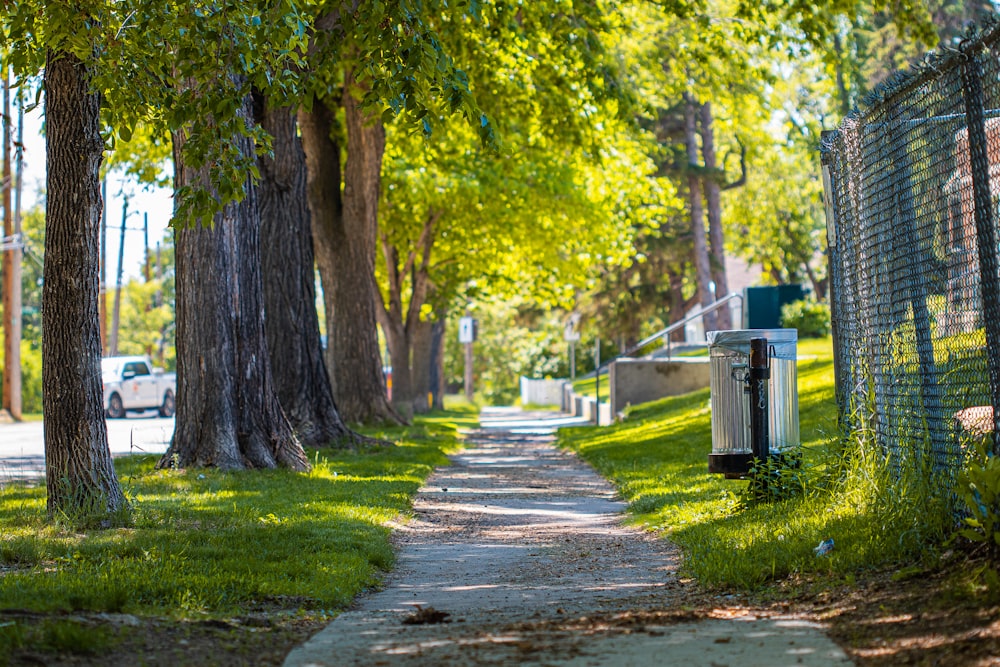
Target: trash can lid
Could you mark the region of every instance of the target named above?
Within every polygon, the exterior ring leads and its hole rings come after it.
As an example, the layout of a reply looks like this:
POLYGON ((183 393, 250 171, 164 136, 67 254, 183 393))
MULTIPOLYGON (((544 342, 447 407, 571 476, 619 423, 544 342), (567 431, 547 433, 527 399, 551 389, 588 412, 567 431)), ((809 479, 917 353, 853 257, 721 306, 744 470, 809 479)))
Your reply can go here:
POLYGON ((750 355, 750 341, 754 338, 766 338, 769 345, 774 347, 774 358, 796 361, 797 339, 797 329, 783 328, 785 329, 756 329, 709 331, 706 335, 710 350, 717 347, 747 355, 750 355))

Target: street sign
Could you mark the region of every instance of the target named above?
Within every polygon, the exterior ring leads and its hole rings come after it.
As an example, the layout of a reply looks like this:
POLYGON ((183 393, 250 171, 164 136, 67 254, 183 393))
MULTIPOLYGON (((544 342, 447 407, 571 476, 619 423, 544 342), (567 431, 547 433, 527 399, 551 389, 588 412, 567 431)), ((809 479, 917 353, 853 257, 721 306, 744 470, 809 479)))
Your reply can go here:
POLYGON ((475 319, 471 317, 461 317, 459 323, 459 342, 463 344, 468 344, 474 342, 477 336, 477 328, 475 319))
POLYGON ((564 340, 568 342, 575 342, 580 340, 580 333, 576 330, 576 326, 579 322, 580 318, 580 313, 572 313, 567 320, 564 329, 564 340))

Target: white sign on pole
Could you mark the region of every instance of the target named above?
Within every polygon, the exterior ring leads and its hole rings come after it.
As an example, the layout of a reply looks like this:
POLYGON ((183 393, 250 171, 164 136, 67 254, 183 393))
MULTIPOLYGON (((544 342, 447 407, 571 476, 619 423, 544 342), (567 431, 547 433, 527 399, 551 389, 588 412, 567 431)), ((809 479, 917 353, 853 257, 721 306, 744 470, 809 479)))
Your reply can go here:
POLYGON ((580 315, 577 313, 572 313, 567 320, 564 329, 564 340, 568 342, 575 342, 580 340, 580 333, 575 329, 580 319, 580 315))
POLYGON ((476 328, 474 318, 465 316, 467 317, 461 317, 459 323, 459 343, 466 344, 474 342, 476 335, 476 328))

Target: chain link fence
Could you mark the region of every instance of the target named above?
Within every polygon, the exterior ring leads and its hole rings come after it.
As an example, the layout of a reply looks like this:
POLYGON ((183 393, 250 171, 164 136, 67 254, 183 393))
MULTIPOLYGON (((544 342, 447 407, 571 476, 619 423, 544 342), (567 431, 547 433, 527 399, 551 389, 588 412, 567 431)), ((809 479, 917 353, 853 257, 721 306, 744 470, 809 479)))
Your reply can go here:
POLYGON ((917 69, 884 85, 866 103, 865 110, 848 116, 838 130, 823 134, 822 151, 831 271, 831 295, 838 394, 842 423, 851 433, 866 437, 898 462, 930 462, 937 470, 958 471, 967 439, 997 432, 1000 400, 1000 279, 997 267, 997 206, 1000 195, 1000 27, 993 26, 964 42, 959 50, 931 58, 917 69))

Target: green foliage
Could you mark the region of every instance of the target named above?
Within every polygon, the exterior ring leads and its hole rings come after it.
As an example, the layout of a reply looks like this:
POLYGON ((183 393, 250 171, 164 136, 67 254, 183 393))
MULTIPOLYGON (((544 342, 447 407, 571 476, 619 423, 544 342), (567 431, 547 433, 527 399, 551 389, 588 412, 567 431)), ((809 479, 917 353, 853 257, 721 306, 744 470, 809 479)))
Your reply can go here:
MULTIPOLYGON (((252 136, 266 149, 267 137, 257 128, 248 126, 240 108, 252 85, 277 97, 294 97, 300 87, 313 5, 286 0, 263 3, 223 2, 174 4, 88 0, 84 2, 21 2, 0 16, 0 52, 22 78, 39 75, 46 52, 70 52, 82 61, 93 87, 101 93, 104 133, 109 146, 138 140, 156 146, 162 156, 163 138, 173 131, 187 135, 182 150, 185 164, 195 168, 208 165, 215 196, 200 188, 181 189, 177 194, 177 218, 181 221, 204 220, 227 203, 244 197, 248 174, 257 178, 255 160, 241 154, 232 136, 252 136)), ((154 182, 157 159, 146 154, 147 165, 135 170, 154 182)))
POLYGON ((802 497, 806 494, 810 480, 802 467, 801 455, 797 452, 790 455, 780 455, 768 457, 766 461, 756 461, 747 475, 748 483, 740 496, 741 506, 746 508, 765 503, 773 503, 802 497))
POLYGON ((829 304, 820 302, 813 299, 805 299, 783 305, 781 311, 781 327, 797 329, 799 338, 821 338, 831 335, 831 317, 829 304))
MULTIPOLYGON (((513 404, 519 397, 519 380, 521 376, 536 378, 568 377, 568 349, 563 339, 562 319, 556 314, 533 311, 522 304, 522 311, 514 302, 498 301, 478 302, 472 314, 479 321, 479 338, 474 344, 476 394, 487 404, 513 404)), ((452 387, 460 387, 463 381, 464 359, 462 347, 458 341, 457 326, 448 327, 445 345, 445 378, 452 387)))
POLYGON ((683 569, 706 584, 754 589, 794 573, 843 576, 865 567, 932 558, 948 529, 950 513, 938 490, 943 487, 919 461, 908 462, 905 474, 899 462, 889 462, 866 442, 843 443, 838 435, 830 339, 800 342, 800 352, 819 358, 799 362, 800 425, 803 448, 801 469, 786 469, 777 496, 767 503, 740 503, 739 484, 707 473, 707 454, 712 449, 708 389, 631 408, 624 423, 601 429, 561 429, 560 443, 577 451, 614 482, 627 501, 635 520, 667 535, 684 550, 683 569), (835 549, 824 557, 816 556, 812 549, 828 537, 834 539, 835 549))
MULTIPOLYGON (((444 454, 456 446, 457 424, 476 425, 475 411, 432 414, 409 427, 369 434, 398 440, 395 447, 376 447, 353 453, 331 448, 311 451, 312 471, 304 474, 281 470, 225 473, 215 470, 154 470, 155 456, 134 456, 115 459, 116 467, 135 507, 132 527, 82 531, 45 519, 45 488, 6 483, 0 490, 0 551, 4 572, 0 585, 0 608, 40 611, 101 611, 181 617, 225 617, 254 610, 263 604, 315 614, 346 607, 360 590, 375 585, 394 559, 387 524, 410 511, 412 497, 434 467, 448 462, 444 454)), ((0 628, 1 641, 34 643, 40 640, 8 628, 0 628)), ((50 644, 72 635, 68 630, 53 633, 50 644)))
POLYGON ((146 123, 141 123, 132 129, 128 140, 122 138, 114 144, 113 150, 109 151, 105 163, 101 166, 106 170, 119 170, 136 178, 139 183, 149 187, 171 187, 173 181, 172 158, 172 144, 168 134, 159 132, 146 123))
POLYGON ((958 494, 967 515, 963 521, 964 528, 960 529, 960 535, 974 542, 982 544, 994 555, 1000 554, 1000 458, 992 452, 990 437, 979 439, 972 445, 970 459, 959 478, 958 494))
POLYGON ((29 647, 34 651, 53 654, 77 656, 96 656, 115 642, 111 632, 108 628, 73 620, 59 620, 48 620, 38 625, 27 625, 14 621, 4 623, 0 622, 0 666, 7 665, 8 657, 18 650, 29 647))

